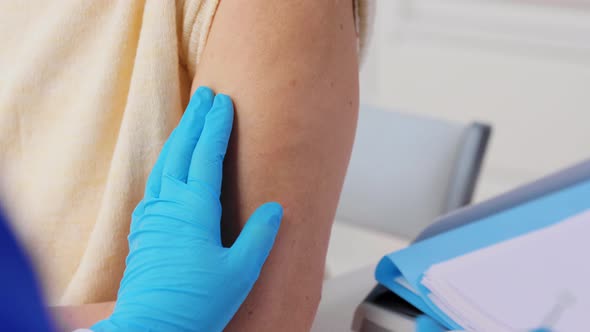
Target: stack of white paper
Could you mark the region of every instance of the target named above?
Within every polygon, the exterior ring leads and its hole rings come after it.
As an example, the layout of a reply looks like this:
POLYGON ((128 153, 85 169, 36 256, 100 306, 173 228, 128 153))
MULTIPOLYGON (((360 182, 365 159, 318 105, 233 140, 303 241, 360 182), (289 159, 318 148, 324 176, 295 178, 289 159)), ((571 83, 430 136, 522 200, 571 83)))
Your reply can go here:
POLYGON ((432 302, 450 318, 469 331, 487 332, 516 331, 528 331, 535 328, 546 327, 558 332, 590 331, 590 245, 590 210, 574 217, 553 225, 432 266, 427 270, 421 282, 430 292, 429 296, 432 302))

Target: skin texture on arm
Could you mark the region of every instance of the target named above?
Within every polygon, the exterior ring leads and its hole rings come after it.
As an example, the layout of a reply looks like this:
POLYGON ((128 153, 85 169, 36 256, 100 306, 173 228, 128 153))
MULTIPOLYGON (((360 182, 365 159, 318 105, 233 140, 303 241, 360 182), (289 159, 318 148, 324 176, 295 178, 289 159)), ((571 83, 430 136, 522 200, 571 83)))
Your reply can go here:
POLYGON ((193 91, 200 85, 210 86, 217 92, 228 94, 234 99, 236 112, 232 137, 225 164, 224 185, 222 193, 224 243, 230 245, 254 209, 265 201, 278 201, 285 209, 283 223, 274 247, 254 288, 228 327, 225 331, 304 331, 310 328, 320 299, 325 259, 331 226, 352 147, 358 110, 358 70, 356 36, 354 26, 353 5, 351 0, 248 0, 221 0, 204 53, 193 82, 193 91))
POLYGON ((113 311, 115 302, 107 302, 101 303, 72 306, 51 307, 50 309, 55 319, 60 331, 68 332, 80 328, 87 328, 99 321, 107 318, 113 311))

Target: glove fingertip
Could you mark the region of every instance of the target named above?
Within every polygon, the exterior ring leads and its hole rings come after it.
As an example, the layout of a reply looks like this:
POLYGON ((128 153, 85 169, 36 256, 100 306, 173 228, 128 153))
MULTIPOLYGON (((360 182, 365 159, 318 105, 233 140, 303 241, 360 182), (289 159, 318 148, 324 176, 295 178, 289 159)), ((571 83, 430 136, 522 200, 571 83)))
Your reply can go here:
POLYGON ((276 202, 269 202, 262 205, 258 210, 265 216, 267 220, 269 225, 273 226, 277 231, 280 226, 282 219, 284 211, 282 205, 276 202))
POLYGON ((195 90, 195 93, 198 93, 199 95, 204 97, 208 99, 213 99, 215 95, 212 89, 206 86, 201 86, 195 90))
POLYGON ((275 202, 270 202, 262 205, 253 213, 236 241, 232 247, 234 254, 241 259, 245 259, 256 263, 257 266, 261 266, 269 255, 279 230, 280 225, 283 214, 283 209, 281 205, 275 202))

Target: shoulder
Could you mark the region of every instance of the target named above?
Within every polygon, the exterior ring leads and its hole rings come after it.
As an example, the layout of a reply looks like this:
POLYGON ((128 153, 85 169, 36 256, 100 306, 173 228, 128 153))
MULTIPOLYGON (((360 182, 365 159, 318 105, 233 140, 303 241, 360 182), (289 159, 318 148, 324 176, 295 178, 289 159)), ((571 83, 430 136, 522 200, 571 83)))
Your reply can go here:
POLYGON ((187 58, 189 72, 192 77, 196 74, 196 65, 200 62, 204 49, 214 35, 222 34, 225 39, 232 41, 238 38, 244 43, 244 47, 255 47, 261 52, 268 48, 278 47, 283 43, 305 47, 314 42, 325 42, 321 37, 326 33, 338 34, 338 28, 348 38, 345 31, 349 23, 354 31, 354 41, 359 57, 363 54, 371 34, 375 8, 373 0, 270 0, 179 0, 183 17, 182 38, 187 58))

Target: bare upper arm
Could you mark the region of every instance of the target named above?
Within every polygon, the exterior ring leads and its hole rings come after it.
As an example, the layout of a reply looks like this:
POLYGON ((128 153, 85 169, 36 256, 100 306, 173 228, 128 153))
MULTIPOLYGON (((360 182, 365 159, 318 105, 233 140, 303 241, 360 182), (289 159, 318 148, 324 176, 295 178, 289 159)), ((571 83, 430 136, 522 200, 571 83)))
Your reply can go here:
POLYGON ((352 0, 221 0, 204 53, 198 66, 193 86, 206 85, 233 97, 236 108, 236 121, 225 166, 223 197, 224 225, 234 229, 233 237, 258 205, 267 201, 279 201, 285 208, 285 215, 278 240, 256 286, 227 330, 254 331, 302 331, 309 327, 319 299, 326 252, 331 225, 352 145, 358 109, 358 69, 352 0))

